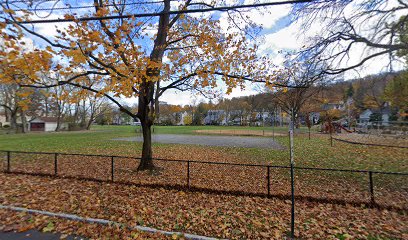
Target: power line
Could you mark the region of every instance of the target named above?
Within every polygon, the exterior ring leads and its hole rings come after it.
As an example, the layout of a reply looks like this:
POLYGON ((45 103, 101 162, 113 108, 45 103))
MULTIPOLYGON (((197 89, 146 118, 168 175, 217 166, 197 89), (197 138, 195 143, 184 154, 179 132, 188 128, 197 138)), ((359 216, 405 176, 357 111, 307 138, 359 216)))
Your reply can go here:
POLYGON ((28 3, 32 2, 33 3, 38 3, 49 2, 60 1, 58 0, 30 0, 32 1, 28 0, 16 0, 14 1, 6 1, 0 2, 0 4, 9 3, 7 4, 22 3, 28 3))
POLYGON ((57 2, 58 3, 59 1, 63 2, 60 0, 17 0, 13 1, 4 1, 0 2, 0 4, 13 4, 11 5, 18 4, 30 4, 28 5, 38 4, 36 5, 40 4, 53 2, 57 2))
MULTIPOLYGON (((63 10, 82 9, 91 8, 95 8, 95 5, 89 5, 85 6, 69 6, 65 7, 45 8, 39 8, 19 9, 11 9, 16 12, 23 11, 44 11, 63 10)), ((105 7, 123 6, 134 5, 153 4, 159 3, 163 3, 163 1, 152 1, 148 2, 139 2, 127 3, 109 4, 102 6, 105 7)), ((55 0, 51 0, 53 1, 55 0)))
MULTIPOLYGON (((287 0, 287 1, 250 4, 233 6, 213 7, 214 8, 198 9, 181 10, 173 11, 165 11, 153 13, 148 13, 132 14, 120 16, 114 16, 92 17, 71 18, 67 19, 48 19, 25 21, 19 21, 16 23, 23 24, 28 24, 51 23, 72 22, 77 21, 92 21, 99 20, 120 19, 138 17, 142 18, 145 17, 152 17, 159 16, 167 14, 173 15, 174 14, 180 14, 199 13, 215 11, 225 11, 239 9, 248 8, 252 8, 270 6, 284 5, 302 3, 306 3, 318 1, 319 0, 287 0)), ((8 24, 13 24, 13 22, 6 20, 8 24)), ((327 1, 333 1, 329 0, 327 1)))

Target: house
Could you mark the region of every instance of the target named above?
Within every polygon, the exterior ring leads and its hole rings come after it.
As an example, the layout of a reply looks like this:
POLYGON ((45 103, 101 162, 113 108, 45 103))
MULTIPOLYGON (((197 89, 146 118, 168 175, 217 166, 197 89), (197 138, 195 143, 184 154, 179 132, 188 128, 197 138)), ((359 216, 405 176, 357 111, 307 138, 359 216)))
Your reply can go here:
POLYGON ((322 109, 322 110, 326 111, 331 110, 335 110, 344 111, 346 107, 345 106, 344 102, 342 101, 338 101, 340 102, 331 103, 327 103, 323 104, 322 109))
POLYGON ((309 114, 309 118, 312 124, 313 125, 317 124, 320 120, 320 112, 310 112, 309 114))
POLYGON ((368 125, 370 117, 373 112, 371 109, 367 109, 363 111, 359 116, 358 124, 361 125, 368 125))
POLYGON ((224 110, 209 110, 207 113, 206 117, 204 119, 204 124, 207 125, 226 125, 226 114, 224 110))
MULTIPOLYGON (((57 117, 37 117, 29 121, 29 131, 43 131, 48 132, 55 131, 57 127, 57 117)), ((67 130, 68 128, 68 123, 61 122, 60 130, 67 130)))
POLYGON ((178 118, 179 120, 180 121, 175 124, 177 125, 185 125, 186 123, 186 119, 185 121, 186 117, 193 115, 190 113, 192 112, 182 111, 184 112, 179 112, 175 114, 178 114, 177 120, 178 118))
POLYGON ((265 126, 265 124, 272 124, 273 120, 273 117, 271 113, 270 112, 262 111, 258 111, 254 112, 251 120, 255 126, 265 126))
POLYGON ((386 103, 379 109, 367 109, 360 114, 359 116, 358 125, 361 126, 369 126, 373 125, 373 121, 370 121, 370 118, 372 118, 372 115, 375 114, 381 116, 381 120, 379 122, 375 122, 375 125, 379 124, 380 125, 388 126, 390 122, 389 123, 389 119, 391 115, 391 111, 390 107, 388 103, 386 103))

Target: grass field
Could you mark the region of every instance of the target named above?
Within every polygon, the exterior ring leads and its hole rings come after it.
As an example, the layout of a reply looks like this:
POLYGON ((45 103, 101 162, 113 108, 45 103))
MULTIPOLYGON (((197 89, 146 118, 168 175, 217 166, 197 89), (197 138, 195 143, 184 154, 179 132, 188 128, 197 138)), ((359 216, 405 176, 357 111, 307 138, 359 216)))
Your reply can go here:
MULTIPOLYGON (((125 137, 132 137, 138 134, 135 126, 94 126, 91 131, 50 133, 8 134, 0 135, 0 150, 15 150, 26 151, 107 154, 130 156, 139 156, 141 152, 141 143, 137 142, 114 141, 110 139, 125 137)), ((360 146, 337 142, 334 143, 334 147, 330 147, 328 135, 315 134, 310 141, 306 135, 300 134, 295 136, 295 158, 297 166, 328 167, 355 169, 365 169, 387 171, 408 171, 407 159, 408 149, 360 146)), ((174 159, 203 160, 250 163, 268 163, 276 165, 288 165, 289 155, 288 151, 252 148, 218 147, 172 144, 162 144, 154 143, 154 157, 174 159)), ((212 126, 155 126, 155 133, 166 134, 195 134, 195 130, 216 130, 223 129, 254 130, 260 131, 272 129, 267 127, 234 127, 212 126)), ((288 146, 288 138, 280 136, 274 139, 284 146, 288 146)), ((285 132, 286 128, 276 128, 277 131, 285 132)))

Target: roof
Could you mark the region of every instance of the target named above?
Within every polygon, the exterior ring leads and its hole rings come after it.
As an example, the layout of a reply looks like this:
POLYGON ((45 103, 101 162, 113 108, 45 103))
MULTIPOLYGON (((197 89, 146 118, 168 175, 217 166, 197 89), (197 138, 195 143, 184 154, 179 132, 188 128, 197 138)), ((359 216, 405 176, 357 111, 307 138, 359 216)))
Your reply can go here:
POLYGON ((37 119, 40 120, 44 122, 57 122, 58 120, 58 118, 56 117, 37 117, 31 120, 32 121, 37 119))

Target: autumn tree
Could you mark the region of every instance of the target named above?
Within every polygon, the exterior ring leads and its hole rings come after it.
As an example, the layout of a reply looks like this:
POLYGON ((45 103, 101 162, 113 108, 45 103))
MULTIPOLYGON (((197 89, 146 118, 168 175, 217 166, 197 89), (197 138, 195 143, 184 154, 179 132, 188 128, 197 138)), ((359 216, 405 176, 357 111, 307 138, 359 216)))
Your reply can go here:
MULTIPOLYGON (((0 74, 0 78, 2 75, 3 80, 0 84, 0 105, 4 110, 6 117, 10 122, 10 128, 17 132, 19 129, 17 122, 20 116, 21 123, 20 130, 24 133, 28 131, 27 126, 27 121, 26 114, 27 110, 34 108, 31 99, 33 98, 29 96, 33 93, 32 89, 25 89, 20 87, 15 81, 23 77, 17 74, 8 72, 7 70, 10 66, 6 63, 2 61, 1 65, 0 74)), ((0 55, 0 59, 4 59, 2 58, 5 57, 0 55)))
POLYGON ((50 88, 50 95, 53 100, 54 98, 55 108, 55 115, 57 119, 57 125, 55 131, 60 131, 61 125, 63 121, 64 115, 66 109, 67 101, 66 102, 67 97, 66 96, 69 92, 64 89, 65 86, 56 86, 52 88, 50 88))
POLYGON ((283 89, 273 90, 272 96, 277 103, 284 112, 297 116, 306 102, 318 93, 324 85, 331 81, 324 73, 326 66, 320 62, 307 59, 300 59, 296 56, 287 55, 284 68, 278 70, 277 79, 287 85, 293 86, 289 89, 283 89))
POLYGON ((338 74, 353 70, 365 65, 371 60, 389 59, 388 66, 392 71, 392 64, 398 52, 404 52, 408 51, 408 40, 406 36, 406 32, 408 21, 408 5, 406 1, 381 1, 365 0, 353 1, 335 0, 333 1, 315 1, 308 3, 304 3, 293 8, 293 12, 296 22, 299 23, 304 33, 317 25, 318 27, 317 35, 310 38, 308 46, 300 52, 309 55, 316 61, 323 62, 329 66, 325 71, 328 74, 338 74), (354 59, 349 56, 357 53, 362 57, 354 59), (401 37, 405 33, 405 37, 401 37))
POLYGON ((6 85, 2 84, 4 85, 0 85, 0 106, 4 108, 7 118, 10 122, 10 128, 13 130, 17 131, 17 120, 18 114, 20 111, 19 99, 18 94, 18 86, 14 85, 6 85))
POLYGON ((408 110, 408 72, 404 71, 397 76, 393 80, 389 81, 385 88, 383 97, 384 99, 385 100, 390 102, 392 107, 394 107, 398 108, 400 113, 406 113, 408 110))
POLYGON ((210 110, 208 104, 205 103, 205 102, 201 102, 194 108, 194 112, 192 120, 192 125, 202 125, 204 119, 207 114, 208 111, 210 110))
POLYGON ((225 119, 227 126, 228 124, 230 113, 232 109, 232 104, 230 99, 222 98, 220 98, 217 105, 217 109, 220 110, 224 111, 224 119, 220 119, 223 120, 225 119))
POLYGON ((247 101, 246 102, 244 98, 232 98, 231 100, 231 104, 232 110, 230 110, 229 117, 228 116, 229 121, 233 124, 236 124, 238 118, 239 124, 240 125, 246 125, 247 123, 247 119, 250 107, 247 101))
POLYGON ((106 100, 102 97, 98 96, 98 95, 93 93, 92 95, 91 93, 87 100, 87 107, 85 111, 88 115, 87 121, 85 127, 88 130, 92 129, 91 128, 91 124, 97 119, 99 115, 103 114, 107 109, 105 106, 106 100))
POLYGON ((244 100, 248 106, 249 124, 249 125, 253 126, 258 119, 257 120, 257 115, 259 108, 261 105, 261 98, 255 95, 251 95, 244 98, 244 100))
POLYGON ((272 64, 257 55, 256 41, 248 41, 248 34, 254 26, 246 17, 242 17, 237 9, 228 14, 233 20, 228 32, 222 30, 220 19, 207 14, 169 14, 172 8, 183 10, 205 7, 211 8, 215 6, 215 2, 206 3, 199 1, 188 0, 180 3, 168 0, 151 4, 129 5, 115 5, 115 1, 101 0, 94 0, 94 10, 84 17, 97 17, 96 21, 79 21, 72 15, 66 14, 64 18, 73 22, 65 29, 58 29, 55 38, 42 35, 35 29, 21 22, 31 20, 30 12, 16 13, 6 0, 4 5, 6 24, 1 22, 2 36, 13 55, 7 54, 7 61, 19 69, 12 69, 25 75, 24 79, 17 80, 19 85, 28 87, 47 88, 63 85, 67 85, 86 90, 105 97, 130 117, 140 119, 143 131, 142 157, 138 170, 154 169, 151 136, 151 127, 156 117, 160 97, 166 91, 170 89, 199 91, 204 94, 212 94, 212 90, 217 87, 219 80, 224 82, 229 93, 235 86, 242 86, 246 80, 259 81, 273 83, 274 79, 265 67, 272 64), (45 48, 35 50, 32 54, 26 53, 19 57, 19 46, 23 40, 24 34, 30 34, 43 41, 45 48), (121 97, 138 97, 138 112, 129 111, 117 99, 121 97), (126 17, 136 13, 143 13, 147 11, 158 12, 157 17, 146 18, 126 17), (45 72, 55 72, 65 79, 43 79, 38 76, 45 72), (99 83, 91 87, 86 80, 86 76, 91 76, 99 83), (55 62, 56 55, 65 61, 55 62), (116 19, 105 18, 110 15, 116 15, 116 19))
POLYGON ((190 115, 186 115, 183 120, 183 124, 186 125, 191 125, 192 123, 192 116, 190 115))
POLYGON ((182 107, 177 105, 165 104, 161 104, 160 109, 160 114, 158 118, 160 124, 169 125, 175 125, 180 122, 181 119, 179 118, 181 117, 180 112, 182 111, 182 107))
POLYGON ((100 125, 105 125, 112 124, 113 120, 113 114, 114 108, 110 102, 106 101, 104 101, 100 107, 97 115, 95 118, 95 122, 100 125))

